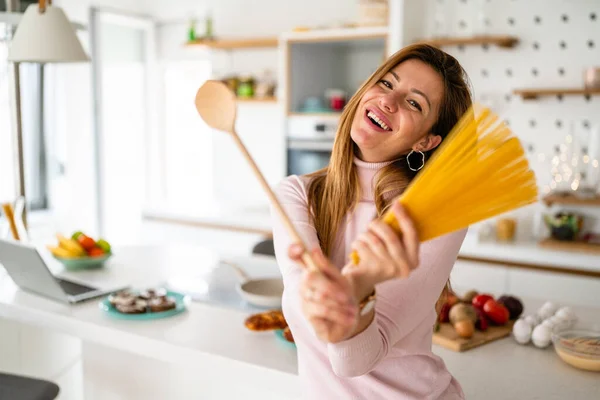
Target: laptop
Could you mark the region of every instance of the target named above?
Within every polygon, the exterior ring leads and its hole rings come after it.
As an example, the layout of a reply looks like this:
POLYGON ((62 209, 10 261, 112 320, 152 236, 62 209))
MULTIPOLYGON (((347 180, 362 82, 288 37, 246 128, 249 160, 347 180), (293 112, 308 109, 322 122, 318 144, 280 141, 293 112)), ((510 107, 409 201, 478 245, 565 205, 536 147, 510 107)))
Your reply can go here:
POLYGON ((54 276, 35 247, 14 241, 0 240, 0 262, 16 284, 22 289, 51 299, 70 304, 78 303, 128 288, 127 286, 107 289, 101 289, 87 284, 54 276))

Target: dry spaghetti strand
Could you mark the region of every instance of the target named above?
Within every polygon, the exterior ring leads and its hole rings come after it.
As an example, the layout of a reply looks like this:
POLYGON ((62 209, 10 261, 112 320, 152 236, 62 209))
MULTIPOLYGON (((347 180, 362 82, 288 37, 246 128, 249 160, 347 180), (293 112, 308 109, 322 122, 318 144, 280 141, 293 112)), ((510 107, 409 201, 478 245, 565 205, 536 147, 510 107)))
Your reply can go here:
MULTIPOLYGON (((474 105, 461 118, 425 166, 402 195, 395 200, 402 204, 414 221, 421 242, 464 228, 472 224, 535 202, 539 199, 536 178, 530 167, 521 143, 498 117, 487 108, 482 108, 476 112, 474 105)), ((390 210, 382 216, 383 221, 390 225, 396 232, 401 233, 394 214, 390 210)), ((354 252, 350 256, 356 265, 359 261, 358 253, 354 252)))

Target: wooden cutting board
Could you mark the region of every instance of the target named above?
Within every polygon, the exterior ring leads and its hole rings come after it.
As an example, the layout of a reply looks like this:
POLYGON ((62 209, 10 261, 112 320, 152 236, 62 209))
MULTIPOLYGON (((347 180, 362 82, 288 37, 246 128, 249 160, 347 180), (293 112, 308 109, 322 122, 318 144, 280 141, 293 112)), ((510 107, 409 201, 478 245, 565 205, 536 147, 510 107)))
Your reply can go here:
POLYGON ((484 332, 476 330, 472 337, 467 339, 459 337, 455 330, 450 323, 441 323, 438 331, 433 333, 433 343, 457 352, 461 352, 483 345, 510 335, 514 321, 509 321, 506 325, 500 326, 489 326, 487 330, 484 332))

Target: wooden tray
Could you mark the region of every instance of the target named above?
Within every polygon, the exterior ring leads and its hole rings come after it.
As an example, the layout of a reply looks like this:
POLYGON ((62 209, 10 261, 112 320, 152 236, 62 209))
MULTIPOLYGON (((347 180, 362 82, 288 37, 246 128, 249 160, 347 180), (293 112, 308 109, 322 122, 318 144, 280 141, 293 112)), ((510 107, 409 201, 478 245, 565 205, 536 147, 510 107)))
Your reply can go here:
POLYGON ((576 241, 564 241, 556 240, 551 238, 547 238, 539 242, 539 246, 550 249, 557 250, 593 253, 600 254, 600 246, 599 244, 576 241))
POLYGON ((461 352, 483 345, 510 335, 514 322, 515 321, 509 321, 506 325, 500 326, 489 326, 487 330, 484 332, 478 330, 477 329, 471 338, 467 339, 459 337, 455 330, 450 323, 441 323, 438 331, 433 333, 433 343, 457 352, 461 352))

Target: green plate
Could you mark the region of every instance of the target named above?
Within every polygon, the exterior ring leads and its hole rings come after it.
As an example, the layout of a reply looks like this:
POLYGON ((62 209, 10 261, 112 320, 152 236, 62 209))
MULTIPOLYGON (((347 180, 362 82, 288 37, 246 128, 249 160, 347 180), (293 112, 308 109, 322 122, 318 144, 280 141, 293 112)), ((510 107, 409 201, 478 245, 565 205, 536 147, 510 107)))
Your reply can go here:
POLYGON ((102 268, 107 260, 112 256, 112 253, 108 253, 104 255, 96 257, 89 257, 73 258, 67 259, 54 256, 55 259, 62 263, 66 270, 80 270, 102 268))
POLYGON ((289 347, 293 348, 297 348, 296 347, 295 343, 291 342, 288 341, 283 335, 283 330, 281 329, 277 329, 279 330, 275 330, 275 336, 282 342, 289 347))
POLYGON ((174 298, 176 302, 176 307, 170 310, 159 312, 153 312, 147 311, 146 313, 134 314, 128 314, 119 312, 110 302, 107 296, 98 306, 111 317, 119 319, 134 320, 153 320, 170 317, 186 311, 188 305, 191 300, 189 296, 179 293, 180 292, 167 291, 167 295, 174 298))

